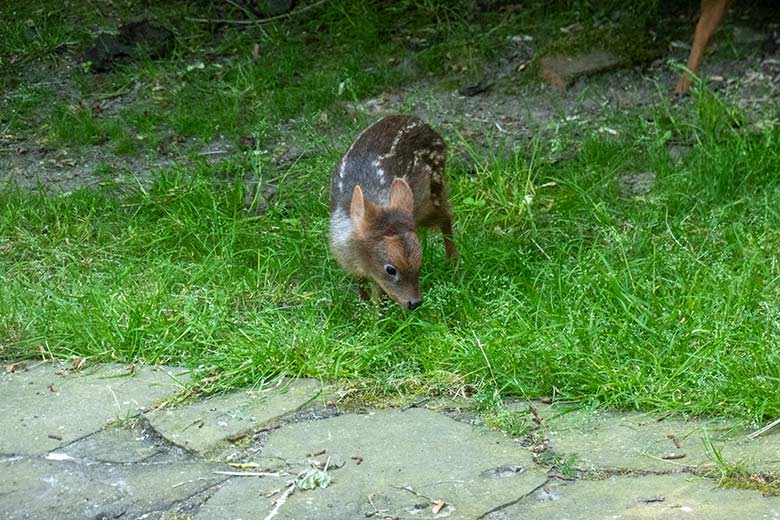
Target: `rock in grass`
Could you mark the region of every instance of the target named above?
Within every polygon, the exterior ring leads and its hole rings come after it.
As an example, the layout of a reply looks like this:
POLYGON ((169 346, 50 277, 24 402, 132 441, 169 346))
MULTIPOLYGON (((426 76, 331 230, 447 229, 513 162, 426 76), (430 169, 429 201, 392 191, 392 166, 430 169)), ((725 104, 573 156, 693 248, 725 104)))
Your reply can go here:
POLYGON ((484 93, 491 89, 495 83, 485 80, 481 80, 476 84, 464 86, 457 90, 459 94, 464 96, 471 97, 484 93))
POLYGON ((544 57, 540 61, 540 76, 547 83, 560 89, 564 90, 578 78, 613 69, 625 64, 623 59, 607 51, 597 49, 585 53, 572 56, 562 55, 544 57))
POLYGON ((85 57, 91 64, 92 69, 98 72, 104 72, 110 70, 116 65, 129 63, 144 56, 154 59, 167 56, 172 52, 175 42, 174 34, 168 28, 147 19, 142 20, 130 22, 120 27, 117 34, 102 33, 97 38, 94 46, 87 51, 85 57))
POLYGON ((642 172, 623 175, 618 179, 620 192, 625 197, 634 197, 647 195, 652 189, 655 183, 656 175, 654 172, 642 172))
POLYGON ((291 11, 293 7, 293 0, 257 0, 257 5, 262 14, 269 16, 277 16, 291 11))

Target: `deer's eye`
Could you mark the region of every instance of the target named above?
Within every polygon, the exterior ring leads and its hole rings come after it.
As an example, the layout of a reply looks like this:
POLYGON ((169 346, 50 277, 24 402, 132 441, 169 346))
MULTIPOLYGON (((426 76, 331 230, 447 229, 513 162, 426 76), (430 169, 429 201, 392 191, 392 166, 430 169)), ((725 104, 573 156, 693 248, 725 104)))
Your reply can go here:
POLYGON ((385 270, 387 274, 391 276, 395 276, 397 273, 397 271, 395 267, 389 264, 385 265, 385 270))

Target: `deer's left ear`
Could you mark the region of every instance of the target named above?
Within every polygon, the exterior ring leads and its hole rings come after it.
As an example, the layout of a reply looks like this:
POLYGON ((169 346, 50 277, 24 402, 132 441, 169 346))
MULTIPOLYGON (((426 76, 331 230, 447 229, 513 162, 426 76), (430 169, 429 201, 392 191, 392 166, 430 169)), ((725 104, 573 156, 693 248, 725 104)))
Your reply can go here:
POLYGON ((413 213, 414 209, 414 195, 408 183, 401 178, 396 177, 392 182, 389 193, 389 207, 396 208, 413 213))

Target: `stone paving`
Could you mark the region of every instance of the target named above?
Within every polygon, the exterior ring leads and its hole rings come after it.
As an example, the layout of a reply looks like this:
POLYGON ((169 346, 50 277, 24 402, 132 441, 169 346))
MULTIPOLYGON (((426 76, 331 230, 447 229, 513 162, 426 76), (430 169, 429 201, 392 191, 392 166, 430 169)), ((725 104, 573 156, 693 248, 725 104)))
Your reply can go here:
MULTIPOLYGON (((285 380, 273 388, 216 396, 174 407, 174 397, 190 381, 186 370, 172 367, 145 367, 131 371, 123 365, 103 365, 75 371, 58 363, 30 362, 0 375, 0 519, 262 519, 553 519, 780 519, 780 498, 751 490, 721 489, 715 479, 703 476, 713 466, 712 445, 727 461, 743 463, 756 473, 775 474, 780 470, 780 433, 772 430, 754 440, 728 421, 693 421, 635 413, 572 412, 564 406, 533 403, 542 425, 533 434, 519 439, 479 426, 458 402, 432 401, 421 407, 343 412, 328 402, 329 389, 312 380, 285 380)), ((529 403, 510 403, 510 409, 527 413, 529 403)))

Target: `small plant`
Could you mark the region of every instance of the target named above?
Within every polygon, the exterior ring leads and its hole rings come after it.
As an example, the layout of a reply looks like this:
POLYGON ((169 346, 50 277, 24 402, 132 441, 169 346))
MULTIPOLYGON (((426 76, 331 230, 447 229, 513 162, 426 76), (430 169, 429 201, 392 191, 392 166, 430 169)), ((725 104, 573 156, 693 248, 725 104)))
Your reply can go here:
POLYGON ((494 387, 486 385, 472 397, 475 409, 479 412, 482 420, 489 427, 504 431, 510 435, 519 436, 524 435, 528 432, 529 428, 528 416, 529 412, 525 411, 513 411, 508 409, 501 396, 501 393, 494 387))
POLYGON ((556 472, 567 477, 576 477, 578 472, 576 465, 577 460, 577 456, 575 453, 563 454, 559 454, 549 450, 545 450, 540 453, 537 462, 543 466, 548 467, 551 471, 556 472))
POLYGON ((765 495, 780 496, 780 475, 768 473, 761 473, 751 469, 752 464, 747 460, 743 459, 735 462, 728 461, 720 448, 716 446, 705 428, 703 439, 702 439, 708 459, 714 464, 715 468, 708 475, 717 477, 719 486, 726 488, 743 489, 752 489, 760 491, 765 495))
POLYGON ((105 428, 127 429, 135 427, 140 421, 140 416, 131 414, 131 410, 128 410, 124 416, 117 415, 115 418, 106 424, 105 428))

